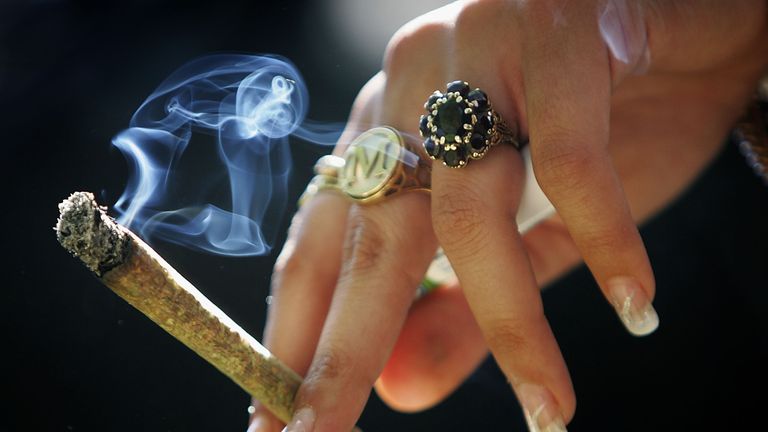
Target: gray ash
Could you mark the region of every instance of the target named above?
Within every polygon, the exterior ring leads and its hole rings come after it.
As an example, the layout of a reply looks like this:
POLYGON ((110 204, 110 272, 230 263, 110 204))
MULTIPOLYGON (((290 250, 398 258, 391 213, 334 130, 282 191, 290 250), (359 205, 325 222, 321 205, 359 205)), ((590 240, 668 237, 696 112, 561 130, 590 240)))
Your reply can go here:
POLYGON ((82 260, 85 265, 99 276, 123 262, 129 250, 129 239, 127 233, 119 227, 115 221, 106 214, 105 208, 100 207, 96 202, 92 193, 86 192, 75 192, 59 204, 60 215, 55 228, 58 240, 64 248, 82 260))

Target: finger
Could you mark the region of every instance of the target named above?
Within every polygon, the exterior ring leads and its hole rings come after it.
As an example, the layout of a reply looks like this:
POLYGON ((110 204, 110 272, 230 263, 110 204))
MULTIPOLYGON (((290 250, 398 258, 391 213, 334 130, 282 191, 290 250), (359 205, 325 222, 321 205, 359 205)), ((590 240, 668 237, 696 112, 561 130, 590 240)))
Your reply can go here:
MULTIPOLYGON (((423 411, 440 402, 452 393, 477 367, 489 353, 481 332, 459 285, 439 288, 417 302, 411 309, 391 356, 375 386, 378 395, 391 408, 405 412, 423 411)), ((539 224, 524 234, 523 239, 539 288, 545 286, 568 269, 579 263, 581 259, 564 225, 556 216, 539 224), (559 260, 553 260, 552 255, 558 256, 559 260)))
POLYGON ((289 237, 275 265, 270 305, 264 335, 264 341, 271 351, 302 376, 306 372, 324 320, 328 309, 341 264, 342 247, 349 204, 347 200, 339 194, 321 192, 311 199, 294 220, 289 237))
POLYGON ((248 423, 247 432, 279 432, 283 426, 279 419, 278 419, 263 406, 257 400, 253 399, 249 411, 251 414, 248 423))
POLYGON ((459 170, 436 166, 433 170, 433 186, 432 205, 434 230, 460 281, 472 311, 498 364, 512 384, 530 421, 537 424, 540 430, 564 430, 564 421, 572 417, 575 407, 575 398, 566 367, 544 315, 539 291, 516 225, 515 216, 522 188, 524 170, 520 156, 512 146, 499 146, 491 149, 487 157, 459 170))
POLYGON ((593 16, 568 16, 570 10, 567 6, 563 12, 573 25, 567 26, 553 25, 546 9, 532 5, 527 11, 527 19, 521 21, 527 38, 523 54, 523 72, 530 142, 536 178, 564 221, 578 249, 604 293, 616 308, 622 321, 630 332, 636 335, 645 335, 655 330, 659 321, 650 303, 654 295, 655 283, 647 255, 607 149, 609 134, 611 86, 611 73, 607 48, 603 45, 593 16))
POLYGON ((407 412, 424 410, 438 403, 452 393, 478 366, 488 354, 481 332, 470 310, 463 293, 458 285, 436 289, 413 305, 390 357, 376 384, 375 388, 380 398, 392 408, 407 412))
MULTIPOLYGON (((431 229, 428 199, 423 194, 405 194, 368 207, 353 207, 350 216, 342 271, 314 358, 304 383, 297 394, 295 418, 305 424, 312 422, 310 430, 323 431, 349 430, 357 419, 375 381, 392 349, 416 290, 436 249, 436 241, 431 229)), ((386 124, 399 129, 406 137, 414 135, 416 123, 411 124, 411 118, 417 118, 421 105, 420 92, 405 92, 396 85, 411 81, 402 78, 415 76, 405 73, 415 67, 412 56, 405 55, 407 46, 427 47, 406 37, 409 42, 393 44, 401 48, 388 50, 384 71, 378 75, 379 91, 375 93, 375 102, 368 105, 377 124, 386 124)))
POLYGON ((538 285, 543 289, 559 276, 581 263, 581 257, 566 228, 559 216, 555 215, 539 223, 524 234, 522 238, 538 285))
MULTIPOLYGON (((304 205, 292 223, 288 238, 277 261, 272 281, 272 294, 264 334, 264 344, 274 354, 300 375, 304 375, 309 367, 330 303, 341 265, 342 247, 350 204, 346 198, 334 192, 321 191, 304 205)), ((335 152, 340 154, 348 143, 357 135, 360 125, 369 124, 373 115, 372 109, 380 95, 383 76, 379 74, 373 77, 361 91, 353 106, 348 125, 340 138, 335 152)), ((256 432, 272 432, 281 423, 260 404, 254 401, 255 411, 251 418, 251 423, 264 424, 256 432)))
MULTIPOLYGON (((462 291, 457 284, 446 287, 441 287, 421 299, 412 307, 390 358, 375 386, 378 396, 392 408, 406 412, 424 410, 441 401, 451 393, 469 376, 488 353, 487 347, 462 291)), ((558 217, 555 216, 540 223, 525 233, 523 241, 539 287, 546 285, 569 268, 579 263, 581 259, 565 227, 558 217)))
POLYGON ((317 432, 350 430, 359 416, 375 381, 381 372, 399 333, 415 294, 415 290, 435 251, 436 245, 428 217, 429 201, 424 194, 411 193, 393 197, 371 206, 353 206, 350 212, 348 233, 345 242, 342 271, 312 364, 303 384, 297 393, 295 422, 301 421, 303 430, 296 424, 289 424, 288 431, 309 430, 317 432))
MULTIPOLYGON (((375 387, 380 398, 393 409, 406 412, 412 412, 424 410, 438 403, 448 396, 473 372, 489 352, 462 291, 458 285, 440 288, 421 299, 412 307, 391 355, 375 387)), ((523 236, 523 241, 535 274, 537 285, 541 287, 549 283, 566 269, 576 265, 581 259, 566 229, 558 217, 554 217, 537 225, 523 236), (553 260, 552 255, 559 256, 559 260, 553 260)))
MULTIPOLYGON (((321 192, 307 202, 293 221, 288 239, 277 261, 272 280, 273 285, 264 336, 264 344, 276 356, 300 375, 304 375, 309 367, 330 303, 341 263, 341 254, 349 203, 340 195, 330 192, 321 192)), ((251 422, 254 432, 280 431, 280 422, 260 404, 254 403, 256 409, 251 422)))

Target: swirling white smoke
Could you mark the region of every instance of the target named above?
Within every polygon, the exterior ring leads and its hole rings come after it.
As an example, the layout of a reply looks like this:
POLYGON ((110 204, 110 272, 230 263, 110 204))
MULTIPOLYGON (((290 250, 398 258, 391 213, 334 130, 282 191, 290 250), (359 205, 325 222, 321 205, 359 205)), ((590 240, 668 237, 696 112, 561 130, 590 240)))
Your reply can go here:
POLYGON ((192 61, 171 74, 144 102, 131 119, 130 127, 113 138, 113 143, 125 156, 132 168, 125 191, 114 206, 120 223, 131 228, 144 238, 159 238, 211 253, 235 256, 259 255, 269 251, 285 208, 291 161, 288 137, 292 135, 321 144, 333 144, 341 131, 338 125, 310 125, 305 120, 308 103, 307 91, 298 70, 287 60, 272 56, 236 55, 213 55, 192 61), (194 194, 178 194, 175 185, 180 160, 189 146, 194 133, 213 135, 220 161, 211 161, 209 171, 194 173, 205 180, 194 194), (224 179, 229 189, 229 203, 221 198, 214 181, 224 179))

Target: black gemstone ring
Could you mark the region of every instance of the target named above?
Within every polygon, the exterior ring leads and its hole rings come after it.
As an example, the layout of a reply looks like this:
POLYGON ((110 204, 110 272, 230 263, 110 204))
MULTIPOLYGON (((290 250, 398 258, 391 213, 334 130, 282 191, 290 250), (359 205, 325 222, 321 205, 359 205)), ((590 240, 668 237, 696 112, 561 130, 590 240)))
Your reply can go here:
POLYGON ((517 139, 515 130, 506 124, 492 107, 486 94, 478 88, 470 91, 469 83, 462 81, 453 81, 447 85, 446 93, 435 91, 424 104, 428 114, 421 116, 419 130, 425 140, 423 144, 426 152, 432 160, 441 160, 446 167, 459 168, 466 166, 471 159, 481 159, 491 146, 502 143, 510 144, 519 150, 521 146, 517 139))

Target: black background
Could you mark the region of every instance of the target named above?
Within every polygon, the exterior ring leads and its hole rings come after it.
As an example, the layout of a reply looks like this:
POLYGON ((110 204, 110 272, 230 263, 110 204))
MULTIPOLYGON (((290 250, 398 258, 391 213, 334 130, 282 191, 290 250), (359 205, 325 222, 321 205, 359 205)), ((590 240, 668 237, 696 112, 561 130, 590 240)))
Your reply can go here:
MULTIPOLYGON (((247 397, 238 387, 100 284, 81 264, 59 247, 52 230, 58 213, 56 204, 76 189, 95 191, 104 204, 112 204, 122 190, 128 172, 123 157, 110 144, 111 137, 126 127, 133 112, 158 83, 179 66, 196 57, 217 52, 274 53, 290 58, 304 75, 311 98, 309 118, 342 122, 358 89, 376 69, 339 48, 314 2, 134 1, 118 2, 46 1, 0 4, 0 131, 2 138, 2 270, 2 396, 0 430, 78 431, 200 431, 245 429, 247 397)), ((768 190, 747 169, 733 147, 726 147, 718 160, 681 199, 645 225, 642 231, 659 282, 656 304, 662 323, 656 334, 639 340, 626 334, 583 267, 577 269, 544 292, 545 308, 571 371, 580 403, 570 431, 736 430, 763 424, 768 357, 766 275, 768 259, 768 190)), ((419 416, 390 414, 373 398, 360 424, 366 430, 523 430, 517 406, 503 378, 490 360, 460 391, 438 407, 419 416)), ((156 250, 251 334, 261 335, 272 256, 252 258, 220 258, 157 242, 156 250)), ((311 162, 327 150, 296 141, 291 147, 296 161, 289 202, 293 202, 309 178, 311 162)))
MULTIPOLYGON (((375 72, 336 48, 329 26, 317 19, 317 6, 309 2, 240 2, 148 1, 108 2, 49 1, 0 4, 0 86, 3 137, 2 176, 5 193, 2 215, 5 228, 1 241, 4 246, 3 328, 7 363, 2 386, 11 415, 0 420, 0 431, 9 420, 12 430, 245 430, 248 397, 235 385, 104 287, 58 245, 52 228, 57 218, 57 203, 77 189, 96 192, 102 204, 111 205, 121 193, 127 177, 127 164, 109 140, 126 126, 136 108, 168 74, 193 58, 219 52, 280 54, 292 60, 305 77, 310 96, 310 119, 343 122, 358 88, 375 72)), ((261 334, 273 255, 251 258, 222 258, 159 242, 152 245, 173 265, 251 334, 261 334)), ((292 147, 296 162, 289 203, 293 203, 311 173, 311 163, 327 150, 296 141, 292 147)))

